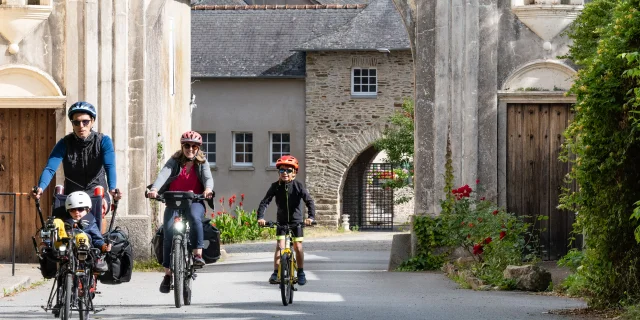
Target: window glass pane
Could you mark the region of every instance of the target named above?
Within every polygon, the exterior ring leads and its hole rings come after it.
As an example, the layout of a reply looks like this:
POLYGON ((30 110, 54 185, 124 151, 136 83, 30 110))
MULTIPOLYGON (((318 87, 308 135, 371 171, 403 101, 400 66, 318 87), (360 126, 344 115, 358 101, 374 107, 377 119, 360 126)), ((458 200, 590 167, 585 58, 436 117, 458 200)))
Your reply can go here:
POLYGON ((245 141, 248 142, 252 142, 252 134, 250 133, 246 133, 245 136, 245 141))
POLYGON ((358 77, 358 75, 359 77, 361 73, 359 72, 362 70, 358 69, 354 69, 354 76, 358 77))
POLYGON ((362 69, 362 76, 364 77, 368 76, 368 69, 362 69))
POLYGON ((280 152, 281 150, 281 144, 273 144, 272 149, 273 147, 273 152, 280 152))
POLYGON ((370 77, 370 82, 368 83, 375 84, 377 81, 376 77, 370 77))
POLYGON ((283 145, 282 146, 282 150, 283 154, 289 154, 290 152, 290 144, 285 144, 283 145))
POLYGON ((368 92, 368 86, 362 86, 362 92, 368 92))
POLYGON ((378 70, 374 69, 370 69, 369 71, 369 75, 375 77, 376 75, 376 71, 378 70))
POLYGON ((358 85, 354 86, 354 90, 352 91, 357 92, 361 92, 360 87, 361 86, 358 85))
POLYGON ((355 77, 354 80, 354 84, 360 84, 361 82, 361 78, 357 77, 355 77))
POLYGON ((234 150, 238 153, 239 152, 244 152, 245 148, 244 150, 244 144, 240 143, 236 143, 236 150, 234 150))
POLYGON ((281 140, 281 134, 276 133, 274 134, 273 135, 273 142, 280 142, 281 140))
POLYGON ((369 88, 369 92, 376 92, 376 86, 374 85, 370 85, 369 88))
POLYGON ((244 142, 244 134, 240 133, 238 133, 234 136, 236 137, 236 142, 244 142))
POLYGON ((251 163, 252 161, 252 154, 246 154, 245 157, 245 162, 251 163))
POLYGON ((280 156, 279 154, 272 154, 272 163, 275 163, 280 156))
POLYGON ((235 157, 235 162, 244 162, 243 154, 236 154, 235 157))
POLYGON ((254 151, 252 149, 252 144, 246 144, 246 148, 245 148, 247 153, 254 151))
POLYGON ((370 79, 366 78, 362 78, 362 84, 368 84, 368 80, 370 79))
POLYGON ((207 161, 211 163, 214 163, 215 161, 215 154, 208 154, 207 157, 207 161))
POLYGON ((285 142, 290 142, 290 134, 286 133, 284 134, 282 134, 282 141, 285 142))

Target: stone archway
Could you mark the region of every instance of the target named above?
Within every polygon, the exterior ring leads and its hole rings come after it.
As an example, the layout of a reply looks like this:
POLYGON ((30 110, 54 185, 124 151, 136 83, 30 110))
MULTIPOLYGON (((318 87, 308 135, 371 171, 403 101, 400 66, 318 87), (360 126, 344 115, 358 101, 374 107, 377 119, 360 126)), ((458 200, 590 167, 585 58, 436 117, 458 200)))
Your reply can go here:
POLYGON ((16 65, 10 64, 8 65, 0 66, 0 108, 30 108, 34 107, 41 108, 62 108, 66 100, 60 88, 49 74, 37 68, 25 65, 16 65))
POLYGON ((315 153, 307 147, 307 158, 306 185, 315 198, 316 208, 316 218, 324 225, 338 227, 341 213, 341 204, 340 200, 349 168, 355 163, 359 155, 371 146, 373 142, 382 137, 384 125, 374 125, 350 137, 339 137, 327 138, 324 142, 324 151, 315 153))

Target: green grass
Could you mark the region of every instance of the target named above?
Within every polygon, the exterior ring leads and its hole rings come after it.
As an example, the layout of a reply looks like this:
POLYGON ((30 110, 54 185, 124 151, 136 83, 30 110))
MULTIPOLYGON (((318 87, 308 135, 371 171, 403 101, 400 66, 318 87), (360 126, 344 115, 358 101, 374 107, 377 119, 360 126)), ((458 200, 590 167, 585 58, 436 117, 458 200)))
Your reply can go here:
POLYGON ((163 266, 159 264, 155 258, 150 258, 152 259, 142 260, 135 260, 134 262, 133 271, 136 272, 161 272, 165 271, 163 266))
POLYGON ((3 287, 4 297, 9 297, 28 290, 33 289, 46 283, 47 283, 48 280, 43 278, 37 281, 33 282, 28 285, 24 286, 20 286, 11 290, 3 287))

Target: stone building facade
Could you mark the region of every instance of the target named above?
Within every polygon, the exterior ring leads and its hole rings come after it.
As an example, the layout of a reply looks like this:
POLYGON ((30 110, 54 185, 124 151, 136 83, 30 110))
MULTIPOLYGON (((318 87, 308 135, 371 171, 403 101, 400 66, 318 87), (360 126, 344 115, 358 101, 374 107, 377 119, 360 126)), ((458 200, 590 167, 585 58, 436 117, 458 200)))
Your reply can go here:
POLYGON ((344 184, 347 172, 358 156, 372 145, 374 141, 381 137, 391 115, 400 108, 404 99, 412 98, 413 92, 413 62, 410 50, 400 50, 387 53, 360 51, 308 52, 306 68, 306 140, 307 186, 315 198, 318 219, 328 225, 338 226, 344 184), (351 94, 351 70, 355 67, 377 68, 377 96, 360 98, 351 94))
MULTIPOLYGON (((0 192, 28 192, 37 180, 55 143, 73 129, 66 116, 66 109, 76 101, 83 100, 94 104, 98 111, 95 129, 112 137, 116 154, 118 186, 125 195, 118 207, 116 224, 128 231, 137 257, 150 256, 149 245, 153 215, 144 194, 145 186, 156 176, 157 164, 179 146, 179 134, 190 127, 190 0, 113 1, 91 0, 84 1, 64 0, 0 0, 0 122, 0 192), (158 142, 163 145, 164 152, 158 155, 158 142)), ((39 224, 31 198, 23 197, 19 200, 16 239, 18 261, 34 260, 31 237, 39 224)), ((53 186, 64 183, 63 172, 60 168, 43 197, 43 209, 48 212, 53 186)), ((5 260, 11 244, 10 237, 3 237, 0 243, 0 259, 5 260)), ((1 234, 11 235, 13 221, 3 217, 0 223, 1 234)), ((0 211, 6 211, 9 199, 0 199, 0 211)))

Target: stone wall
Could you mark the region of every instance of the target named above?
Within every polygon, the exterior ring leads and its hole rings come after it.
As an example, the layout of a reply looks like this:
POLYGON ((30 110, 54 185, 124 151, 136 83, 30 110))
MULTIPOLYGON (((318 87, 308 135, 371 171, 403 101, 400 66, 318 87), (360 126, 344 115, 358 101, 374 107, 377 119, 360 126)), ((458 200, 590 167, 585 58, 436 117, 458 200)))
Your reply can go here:
POLYGON ((413 60, 410 51, 392 51, 388 54, 375 52, 307 52, 306 75, 306 184, 316 202, 317 220, 324 225, 337 226, 340 213, 340 197, 346 174, 353 161, 380 136, 388 122, 389 116, 402 105, 403 99, 412 97, 414 90, 413 60), (351 67, 373 67, 377 69, 378 92, 376 98, 358 98, 351 95, 351 67))

